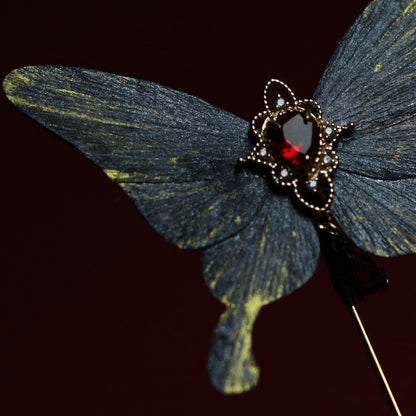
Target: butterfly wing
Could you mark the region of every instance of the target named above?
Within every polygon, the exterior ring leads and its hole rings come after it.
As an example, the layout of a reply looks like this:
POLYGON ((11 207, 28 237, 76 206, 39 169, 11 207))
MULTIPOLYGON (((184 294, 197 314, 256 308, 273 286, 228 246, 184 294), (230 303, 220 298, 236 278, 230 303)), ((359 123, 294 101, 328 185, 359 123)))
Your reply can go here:
POLYGON ((227 305, 213 338, 209 361, 210 376, 215 386, 223 392, 235 393, 247 390, 257 383, 258 373, 251 351, 251 333, 255 318, 262 306, 291 292, 311 277, 316 267, 319 250, 319 241, 311 222, 296 210, 288 196, 277 195, 262 176, 247 169, 238 169, 237 159, 250 153, 251 145, 248 136, 249 124, 241 119, 191 96, 147 82, 90 70, 56 67, 26 67, 14 71, 5 78, 4 89, 9 99, 24 112, 77 147, 101 168, 131 196, 147 220, 163 237, 183 248, 207 248, 204 255, 204 272, 207 283, 215 296, 227 305))
POLYGON ((381 256, 401 255, 416 252, 416 197, 415 193, 416 183, 416 178, 397 180, 379 180, 351 174, 348 179, 348 186, 341 186, 338 190, 337 200, 334 204, 334 209, 344 229, 349 231, 349 235, 365 250, 381 256))
POLYGON ((77 147, 128 193, 146 219, 164 238, 182 248, 198 248, 211 245, 239 231, 247 225, 261 206, 264 195, 264 182, 247 170, 238 171, 237 160, 249 153, 250 144, 247 138, 249 124, 241 119, 190 95, 169 89, 153 83, 91 70, 45 66, 35 66, 14 70, 5 79, 3 85, 7 96, 20 110, 77 147))
POLYGON ((322 106, 324 118, 342 124, 353 122, 355 126, 352 136, 341 141, 338 146, 339 166, 334 179, 335 195, 331 210, 344 230, 361 248, 380 255, 389 256, 416 252, 416 193, 415 189, 416 167, 416 1, 380 0, 371 2, 340 43, 319 84, 314 97, 322 106))
POLYGON ((239 233, 205 250, 203 256, 203 265, 205 279, 213 294, 227 306, 221 317, 212 339, 208 364, 208 368, 212 382, 217 389, 226 393, 240 393, 253 387, 257 382, 259 370, 255 362, 251 345, 252 327, 261 307, 292 292, 306 282, 315 271, 319 255, 319 242, 317 234, 309 218, 299 214, 293 205, 292 197, 279 195, 271 190, 267 192, 267 200, 261 211, 250 224, 239 233))

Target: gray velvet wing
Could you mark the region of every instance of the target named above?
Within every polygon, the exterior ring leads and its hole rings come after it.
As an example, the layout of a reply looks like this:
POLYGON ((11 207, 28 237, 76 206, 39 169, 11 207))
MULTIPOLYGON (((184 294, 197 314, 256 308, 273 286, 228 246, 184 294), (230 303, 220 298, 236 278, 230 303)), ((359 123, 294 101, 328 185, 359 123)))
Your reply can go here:
POLYGON ((356 125, 352 136, 342 139, 338 145, 339 167, 334 182, 336 196, 331 210, 346 233, 360 246, 371 252, 388 256, 415 252, 414 240, 416 219, 414 179, 416 175, 416 1, 380 0, 371 2, 340 43, 321 80, 314 97, 321 104, 325 118, 340 124, 352 122, 356 125))
POLYGON ((372 2, 352 26, 340 43, 328 65, 315 93, 314 97, 322 107, 325 119, 342 124, 353 122, 355 126, 352 136, 346 140, 341 140, 338 147, 340 159, 339 169, 378 179, 401 179, 416 176, 416 1, 400 1, 382 0, 372 2))
POLYGON ((416 178, 397 180, 380 180, 342 172, 338 172, 338 188, 333 203, 333 210, 337 215, 338 220, 344 230, 348 230, 348 234, 358 246, 365 250, 381 256, 390 256, 401 255, 416 252, 416 178))
POLYGON ((294 206, 290 197, 279 195, 270 190, 265 205, 253 221, 239 233, 204 251, 203 258, 204 273, 206 282, 215 296, 226 304, 227 308, 221 317, 212 339, 208 367, 211 380, 217 389, 226 393, 240 393, 251 388, 256 384, 259 373, 251 347, 252 327, 261 307, 290 293, 308 280, 314 273, 319 255, 319 239, 310 219, 300 214, 294 206))
POLYGON ((247 135, 249 124, 241 119, 190 95, 169 89, 153 83, 97 71, 74 68, 35 66, 14 70, 4 80, 3 87, 8 98, 22 111, 78 148, 129 194, 149 223, 166 239, 182 248, 199 248, 215 243, 237 232, 249 223, 263 202, 263 180, 245 170, 237 173, 237 159, 249 153, 250 145, 247 135))

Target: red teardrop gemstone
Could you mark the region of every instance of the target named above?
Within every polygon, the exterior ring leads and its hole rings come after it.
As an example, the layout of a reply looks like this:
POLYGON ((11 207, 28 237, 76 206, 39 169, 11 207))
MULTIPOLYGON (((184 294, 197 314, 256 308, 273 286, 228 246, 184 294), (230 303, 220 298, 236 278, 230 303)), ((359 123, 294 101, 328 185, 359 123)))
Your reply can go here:
POLYGON ((264 130, 264 135, 283 158, 296 168, 304 168, 310 165, 307 161, 306 156, 309 156, 309 160, 313 161, 317 155, 319 148, 319 127, 313 117, 307 119, 303 113, 291 111, 284 114, 277 118, 275 121, 269 120, 264 130))

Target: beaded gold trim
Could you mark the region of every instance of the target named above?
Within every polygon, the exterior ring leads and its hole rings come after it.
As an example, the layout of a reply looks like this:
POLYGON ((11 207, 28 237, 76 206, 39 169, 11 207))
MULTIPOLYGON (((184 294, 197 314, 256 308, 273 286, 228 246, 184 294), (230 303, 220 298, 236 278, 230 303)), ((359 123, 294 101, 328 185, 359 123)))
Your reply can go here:
POLYGON ((316 212, 321 213, 328 211, 334 196, 334 187, 330 176, 338 166, 338 156, 333 148, 339 137, 340 133, 353 127, 352 123, 346 126, 341 126, 323 120, 321 108, 317 102, 309 99, 297 100, 291 89, 281 81, 272 78, 267 84, 264 91, 264 103, 266 110, 256 115, 252 121, 251 126, 254 133, 259 139, 250 154, 245 158, 239 160, 245 162, 249 161, 269 167, 272 178, 277 185, 292 188, 297 199, 306 207, 316 212), (281 116, 290 112, 301 114, 307 119, 313 120, 319 128, 319 146, 316 157, 312 161, 307 153, 304 157, 306 161, 309 161, 307 169, 301 172, 297 169, 274 149, 271 143, 264 134, 267 123, 275 121, 281 116), (301 192, 300 188, 308 189, 312 194, 318 193, 323 183, 327 188, 327 194, 322 203, 318 205, 309 199, 301 192))

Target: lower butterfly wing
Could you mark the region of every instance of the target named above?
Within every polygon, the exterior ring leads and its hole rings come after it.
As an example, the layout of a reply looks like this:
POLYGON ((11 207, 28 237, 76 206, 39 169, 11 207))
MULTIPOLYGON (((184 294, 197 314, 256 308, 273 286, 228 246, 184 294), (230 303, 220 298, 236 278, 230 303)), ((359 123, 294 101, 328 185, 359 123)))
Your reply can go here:
POLYGON ((324 117, 339 124, 354 123, 355 127, 351 136, 341 140, 338 146, 339 167, 334 179, 335 195, 332 211, 346 233, 360 246, 368 251, 388 256, 415 252, 416 218, 416 193, 414 183, 416 176, 416 0, 379 0, 371 2, 340 43, 319 84, 314 97, 322 106, 324 117))
POLYGON ((227 306, 221 317, 212 339, 208 363, 208 371, 214 386, 223 393, 240 393, 250 389, 258 382, 259 370, 256 364, 251 346, 253 325, 261 307, 290 293, 307 281, 315 271, 319 255, 319 239, 310 219, 305 217, 296 210, 290 197, 278 195, 269 190, 267 197, 267 201, 252 223, 237 234, 204 251, 203 264, 205 279, 213 294, 227 306))
POLYGON ((249 153, 250 144, 247 138, 249 124, 235 116, 192 96, 149 82, 92 70, 46 66, 34 66, 14 70, 4 79, 3 88, 8 98, 22 111, 75 146, 96 164, 128 193, 147 220, 164 238, 182 248, 198 248, 210 245, 237 232, 249 223, 263 202, 263 181, 247 171, 238 171, 237 159, 249 153))
POLYGON ((339 172, 338 182, 339 186, 333 202, 333 211, 336 215, 343 229, 348 230, 348 234, 358 246, 365 250, 381 256, 395 256, 416 252, 416 178, 391 181, 372 179, 353 174, 347 175, 343 172, 339 172), (347 205, 344 201, 349 201, 347 205))

